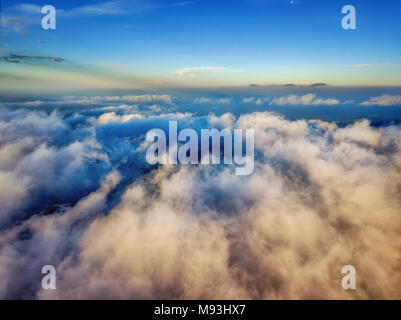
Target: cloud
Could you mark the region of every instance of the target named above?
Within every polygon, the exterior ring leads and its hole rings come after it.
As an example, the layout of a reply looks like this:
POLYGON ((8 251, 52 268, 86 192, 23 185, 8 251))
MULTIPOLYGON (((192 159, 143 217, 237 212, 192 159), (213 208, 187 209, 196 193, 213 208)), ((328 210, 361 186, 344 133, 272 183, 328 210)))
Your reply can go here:
POLYGON ((373 97, 371 98, 367 101, 362 102, 361 104, 365 106, 397 106, 401 105, 401 96, 399 95, 383 95, 381 96, 373 97))
POLYGON ((308 81, 294 81, 292 82, 273 82, 273 85, 289 86, 310 86, 312 83, 308 81))
POLYGON ((94 97, 91 99, 109 102, 123 101, 130 102, 139 102, 146 103, 156 101, 160 101, 168 104, 172 104, 173 103, 170 95, 129 95, 125 96, 112 96, 98 97, 94 97))
POLYGON ((0 200, 1 204, 0 269, 0 298, 76 299, 103 298, 152 299, 400 299, 401 265, 401 218, 399 214, 401 206, 401 126, 372 127, 367 121, 359 121, 343 128, 329 122, 300 120, 291 121, 267 112, 248 113, 237 118, 229 113, 199 117, 187 114, 149 115, 125 121, 125 114, 107 112, 95 119, 79 114, 0 109, 0 200), (176 119, 182 128, 191 127, 198 131, 204 127, 255 129, 255 173, 245 177, 235 176, 233 166, 169 166, 151 167, 144 160, 144 150, 139 148, 148 130, 154 128, 166 129, 171 119, 176 119), (40 268, 47 263, 57 268, 57 290, 43 291, 40 286, 40 268), (348 263, 356 267, 358 290, 350 292, 341 288, 342 267, 348 263), (102 116, 113 121, 97 123, 102 116))
MULTIPOLYGON (((51 106, 63 106, 67 105, 84 106, 101 105, 124 102, 129 103, 147 104, 157 102, 161 102, 166 104, 173 105, 173 101, 171 95, 127 95, 123 96, 65 96, 60 99, 38 100, 27 101, 23 102, 19 101, 11 102, 4 102, 3 105, 6 106, 30 107, 51 106)), ((136 106, 124 104, 102 107, 104 110, 113 108, 116 109, 132 109, 136 106)))
POLYGON ((3 205, 0 211, 0 229, 9 224, 15 219, 19 219, 30 216, 41 201, 44 210, 48 210, 49 200, 67 202, 75 198, 74 193, 81 196, 98 183, 93 178, 101 171, 108 167, 106 155, 101 153, 99 147, 89 135, 80 141, 75 141, 74 137, 68 144, 68 125, 61 120, 55 112, 49 116, 44 113, 30 112, 23 110, 12 112, 1 110, 0 115, 1 155, 0 168, 0 174, 3 187, 10 184, 8 188, 2 191, 1 200, 3 205), (83 165, 84 159, 91 161, 99 161, 100 166, 95 167, 93 172, 85 171, 90 168, 83 165), (56 146, 62 138, 67 145, 56 146))
POLYGON ((203 74, 210 73, 221 72, 229 70, 228 68, 222 67, 187 67, 189 68, 185 68, 179 69, 174 71, 175 74, 186 77, 193 78, 197 77, 203 74))
POLYGON ((65 59, 56 57, 40 56, 29 56, 23 55, 11 54, 0 58, 0 61, 11 63, 15 63, 26 62, 30 63, 44 60, 47 62, 62 62, 66 61, 65 59))
POLYGON ((302 105, 306 106, 317 105, 336 105, 340 103, 340 101, 336 99, 330 98, 328 99, 316 98, 316 94, 307 94, 302 96, 294 95, 290 95, 282 97, 273 98, 270 104, 273 105, 302 105))
POLYGON ((309 85, 311 86, 309 87, 315 87, 326 86, 329 84, 325 83, 313 83, 309 85))
MULTIPOLYGON (((132 14, 137 14, 162 7, 164 6, 153 1, 143 0, 137 0, 133 1, 129 0, 111 0, 109 1, 99 1, 98 3, 68 8, 61 8, 57 7, 57 18, 77 18, 103 16, 118 16, 132 14)), ((31 4, 18 4, 13 6, 7 7, 7 14, 2 16, 1 23, 3 28, 7 31, 13 31, 22 34, 29 26, 39 23, 42 16, 42 6, 31 4)))
POLYGON ((250 103, 258 105, 262 105, 263 104, 270 99, 268 98, 259 98, 253 97, 249 97, 247 98, 243 98, 243 103, 250 103))
POLYGON ((194 102, 197 103, 210 103, 212 100, 210 98, 202 97, 200 98, 195 98, 194 102))
MULTIPOLYGON (((37 100, 32 100, 34 101, 20 102, 19 102, 15 104, 11 103, 11 105, 18 105, 20 107, 39 107, 44 105, 45 103, 43 101, 37 100)), ((9 103, 5 103, 5 105, 10 105, 9 103)))
POLYGON ((220 116, 210 115, 209 118, 209 122, 211 126, 221 130, 227 128, 232 129, 234 125, 235 121, 235 117, 231 114, 230 113, 226 113, 220 116))
POLYGON ((42 14, 42 7, 38 5, 30 4, 18 4, 11 8, 11 10, 15 10, 25 14, 42 14))
POLYGON ((179 7, 191 5, 198 3, 197 1, 180 1, 172 3, 173 6, 181 6, 179 7))
POLYGON ((65 100, 67 100, 71 103, 85 104, 89 104, 109 102, 124 102, 145 103, 149 103, 157 101, 166 103, 167 104, 174 104, 170 95, 125 95, 123 96, 107 96, 75 97, 76 96, 69 97, 65 97, 65 100))
POLYGON ((105 113, 101 115, 98 119, 98 123, 101 124, 106 124, 112 122, 126 122, 131 120, 135 118, 141 118, 141 115, 135 114, 129 114, 118 116, 115 112, 111 112, 109 113, 105 113))
POLYGON ((329 84, 322 82, 314 83, 307 81, 293 81, 291 82, 274 82, 270 84, 266 85, 255 84, 251 84, 249 85, 250 87, 269 86, 274 86, 293 87, 315 87, 326 86, 329 84))
POLYGON ((9 31, 13 31, 19 33, 23 35, 28 35, 27 33, 23 32, 26 28, 29 25, 34 23, 33 19, 28 18, 24 19, 18 17, 2 14, 1 21, 1 27, 5 29, 2 30, 9 31))
POLYGON ((379 66, 392 65, 388 63, 368 63, 366 64, 360 64, 350 65, 350 67, 355 68, 364 68, 375 67, 379 66))
POLYGON ((69 15, 73 15, 74 16, 81 15, 85 16, 110 15, 120 15, 126 13, 120 6, 118 1, 106 1, 108 2, 101 3, 94 5, 88 5, 80 7, 74 8, 70 11, 66 13, 69 15))
MULTIPOLYGON (((57 12, 60 16, 69 18, 78 17, 84 17, 108 15, 122 15, 132 13, 138 13, 158 7, 150 1, 138 0, 134 2, 126 0, 110 0, 112 1, 99 2, 95 4, 86 5, 75 7, 69 9, 57 8, 57 12)), ((10 10, 25 14, 32 14, 30 15, 38 14, 42 15, 42 7, 37 5, 29 4, 19 4, 10 8, 10 10)))
POLYGON ((195 98, 194 101, 195 103, 202 104, 208 103, 209 104, 214 104, 212 103, 219 104, 229 104, 233 101, 232 100, 231 98, 218 98, 216 99, 204 97, 199 97, 201 98, 195 98))

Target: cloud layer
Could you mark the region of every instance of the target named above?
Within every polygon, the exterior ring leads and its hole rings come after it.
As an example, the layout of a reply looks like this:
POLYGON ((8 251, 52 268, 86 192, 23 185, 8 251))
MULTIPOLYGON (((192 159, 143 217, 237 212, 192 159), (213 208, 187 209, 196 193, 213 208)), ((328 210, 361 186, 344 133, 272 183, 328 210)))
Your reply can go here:
POLYGON ((399 288, 401 281, 401 196, 401 129, 398 125, 373 129, 366 120, 342 128, 324 121, 290 121, 268 112, 250 113, 236 118, 232 115, 198 117, 188 114, 168 114, 153 116, 136 112, 130 116, 107 112, 94 119, 80 114, 67 115, 34 111, 3 109, 0 114, 0 194, 2 206, 0 214, 0 277, 7 280, 0 282, 0 298, 79 299, 91 298, 246 299, 312 299, 317 298, 340 299, 360 299, 401 298, 399 288), (206 127, 254 129, 256 154, 254 175, 247 177, 236 176, 232 166, 171 166, 151 167, 144 161, 144 151, 140 147, 148 130, 157 127, 165 129, 170 119, 177 119, 181 128, 189 127, 199 130, 206 127), (46 264, 55 265, 58 276, 56 291, 41 290, 41 267, 46 264), (357 290, 351 292, 341 289, 341 268, 348 264, 355 266, 357 273, 357 290))
POLYGON ((273 105, 303 105, 307 106, 312 105, 336 105, 340 103, 340 101, 336 99, 326 99, 316 98, 316 94, 307 94, 302 96, 296 95, 290 95, 282 97, 274 98, 271 103, 273 105))

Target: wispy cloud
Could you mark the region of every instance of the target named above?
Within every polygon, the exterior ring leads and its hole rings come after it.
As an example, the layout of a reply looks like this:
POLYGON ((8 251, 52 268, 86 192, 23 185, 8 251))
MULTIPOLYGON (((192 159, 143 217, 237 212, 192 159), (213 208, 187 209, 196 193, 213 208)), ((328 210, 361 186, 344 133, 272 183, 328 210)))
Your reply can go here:
POLYGON ((289 82, 274 82, 271 84, 275 85, 290 86, 310 86, 312 83, 309 81, 293 81, 289 82))
POLYGON ((179 1, 172 4, 174 6, 185 6, 192 5, 197 3, 197 1, 179 1))
MULTIPOLYGON (((57 8, 57 13, 63 17, 83 17, 109 15, 120 15, 138 13, 158 8, 162 6, 153 1, 143 0, 129 1, 131 0, 111 0, 109 1, 99 2, 94 4, 79 6, 67 9, 61 8, 57 8)), ((41 6, 32 4, 18 4, 10 8, 14 12, 26 14, 41 14, 42 8, 41 6)), ((187 5, 193 2, 178 2, 173 5, 187 5)))
POLYGON ((42 12, 42 7, 38 6, 40 5, 28 4, 18 4, 11 8, 11 9, 22 13, 29 14, 41 14, 42 12))
POLYGON ((220 72, 229 70, 228 68, 224 67, 217 67, 207 66, 205 67, 191 67, 183 68, 176 70, 174 70, 174 73, 180 76, 188 77, 190 78, 194 78, 202 74, 214 72, 220 72))
POLYGON ((397 64, 389 63, 367 63, 365 64, 361 64, 347 65, 347 67, 356 68, 366 68, 373 67, 388 66, 395 65, 397 64))
POLYGON ((92 5, 87 5, 73 8, 69 10, 65 10, 61 11, 62 15, 67 17, 88 16, 112 15, 120 15, 128 13, 128 8, 125 7, 121 1, 108 1, 106 2, 100 3, 92 5))
MULTIPOLYGON (((56 106, 60 105, 81 106, 99 105, 113 103, 129 103, 146 104, 156 102, 172 105, 173 103, 171 95, 160 94, 160 95, 154 94, 156 95, 135 95, 113 96, 65 96, 60 99, 54 100, 36 100, 21 102, 4 102, 3 105, 6 106, 33 107, 37 107, 45 105, 49 105, 56 106)), ((119 108, 123 107, 127 107, 131 108, 132 106, 119 105, 119 108)), ((110 108, 116 108, 116 106, 110 106, 110 108)))
POLYGON ((66 61, 65 59, 57 57, 37 56, 30 56, 22 55, 10 54, 12 55, 5 56, 1 58, 0 57, 0 61, 10 63, 30 62, 37 61, 41 61, 45 60, 48 62, 62 62, 66 61))
MULTIPOLYGON (((271 86, 271 85, 275 86, 294 87, 312 87, 327 86, 328 84, 324 82, 318 82, 314 83, 309 81, 292 81, 290 82, 273 82, 269 84, 263 86, 271 86)), ((260 84, 250 84, 250 86, 261 86, 260 84)))

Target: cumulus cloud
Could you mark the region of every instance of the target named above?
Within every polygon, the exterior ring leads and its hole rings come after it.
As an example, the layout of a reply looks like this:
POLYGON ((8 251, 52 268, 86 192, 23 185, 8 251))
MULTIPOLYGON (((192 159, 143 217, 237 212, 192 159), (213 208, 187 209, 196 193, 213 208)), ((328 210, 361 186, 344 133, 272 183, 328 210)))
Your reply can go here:
POLYGON ((93 135, 88 132, 79 142, 73 137, 69 137, 69 126, 59 118, 57 114, 53 113, 49 116, 44 113, 19 110, 14 112, 4 110, 0 111, 0 177, 2 189, 1 193, 0 228, 5 227, 15 219, 22 219, 32 214, 36 207, 44 211, 50 209, 52 201, 62 203, 74 200, 76 196, 81 196, 97 185, 96 177, 100 176, 108 166, 107 156, 101 152, 101 146, 94 140, 93 135))
MULTIPOLYGON (((64 118, 57 114, 49 115, 35 111, 3 111, 0 116, 1 149, 6 158, 0 157, 0 186, 21 203, 33 198, 29 191, 19 196, 34 174, 46 190, 60 189, 74 181, 74 186, 63 193, 74 193, 86 179, 95 180, 96 184, 72 199, 59 201, 51 213, 41 214, 42 208, 37 208, 17 223, 10 222, 0 237, 0 277, 7 280, 0 283, 0 298, 79 299, 89 298, 244 299, 323 299, 361 299, 400 298, 401 266, 400 244, 401 240, 401 129, 398 125, 374 128, 366 121, 357 122, 344 128, 328 122, 299 120, 291 121, 267 112, 245 114, 237 118, 230 114, 196 117, 186 114, 136 118, 126 121, 117 114, 104 116, 117 120, 100 124, 77 116, 64 118), (165 129, 170 119, 178 119, 179 126, 199 129, 205 127, 255 129, 255 172, 250 176, 235 176, 233 166, 163 166, 152 168, 144 162, 144 151, 137 147, 144 141, 147 130, 157 127, 165 129), (57 267, 57 290, 44 291, 40 289, 40 269, 45 263, 57 267), (341 288, 341 268, 348 264, 355 266, 357 273, 357 290, 350 292, 341 288), (64 155, 53 162, 48 160, 51 153, 64 155), (64 172, 62 180, 48 169, 55 172, 64 172), (73 173, 80 168, 79 179, 75 179, 73 173), (101 174, 89 175, 96 167, 101 174), (30 165, 33 159, 42 165, 30 165), (30 154, 30 160, 19 165, 30 154), (12 180, 9 174, 19 174, 12 180)), ((17 215, 18 210, 10 206, 2 216, 17 215)))
POLYGON ((98 123, 101 124, 106 124, 112 122, 126 122, 131 120, 135 118, 139 118, 143 117, 139 114, 127 114, 119 116, 115 112, 111 112, 109 113, 105 113, 101 115, 98 119, 98 123))
POLYGON ((364 101, 361 105, 368 106, 400 106, 401 104, 401 96, 399 95, 381 95, 383 96, 374 97, 370 98, 368 101, 364 101))
POLYGON ((296 95, 291 95, 280 97, 273 98, 271 102, 271 105, 302 105, 306 106, 315 105, 336 105, 340 103, 340 101, 336 99, 332 98, 325 99, 323 98, 318 98, 317 99, 316 94, 307 94, 302 96, 296 95))

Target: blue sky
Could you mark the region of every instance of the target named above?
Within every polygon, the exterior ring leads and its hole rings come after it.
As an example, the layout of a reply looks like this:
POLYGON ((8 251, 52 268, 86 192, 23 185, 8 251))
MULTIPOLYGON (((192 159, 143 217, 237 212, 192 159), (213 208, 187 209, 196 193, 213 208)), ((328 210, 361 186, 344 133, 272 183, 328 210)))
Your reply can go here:
POLYGON ((2 78, 12 75, 1 87, 5 89, 45 86, 52 88, 57 83, 67 88, 83 87, 121 89, 154 87, 197 87, 246 86, 253 82, 261 85, 290 83, 311 83, 322 82, 339 86, 401 86, 401 44, 399 40, 401 29, 401 3, 395 0, 373 1, 310 0, 192 1, 129 0, 111 1, 92 0, 83 2, 75 0, 33 1, 16 1, 4 0, 2 4, 2 22, 1 57, 15 54, 30 57, 59 57, 67 61, 57 63, 25 58, 19 63, 0 62, 2 66, 2 78), (41 6, 53 4, 57 10, 57 29, 44 31, 41 27, 41 6), (350 3, 357 9, 357 30, 344 30, 341 26, 341 7, 350 3))

